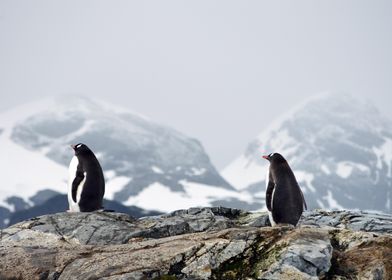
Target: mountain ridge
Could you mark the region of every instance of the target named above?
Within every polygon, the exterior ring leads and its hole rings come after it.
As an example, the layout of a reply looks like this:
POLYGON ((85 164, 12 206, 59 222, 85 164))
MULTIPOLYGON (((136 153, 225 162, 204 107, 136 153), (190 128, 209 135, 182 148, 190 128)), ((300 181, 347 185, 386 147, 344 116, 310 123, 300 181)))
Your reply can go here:
POLYGON ((58 96, 23 105, 0 114, 0 147, 7 151, 8 158, 0 158, 0 169, 7 170, 0 193, 0 207, 12 212, 15 205, 6 201, 6 197, 17 195, 32 207, 34 203, 29 199, 41 190, 48 189, 62 193, 67 192, 67 166, 74 153, 68 144, 83 142, 92 149, 101 163, 106 180, 105 197, 125 204, 162 212, 168 212, 183 206, 213 206, 217 203, 225 203, 230 206, 242 205, 249 197, 239 196, 237 191, 225 180, 220 175, 213 165, 200 142, 168 126, 159 124, 147 118, 123 108, 78 96, 58 96), (160 196, 165 194, 165 200, 160 196))
MULTIPOLYGON (((255 195, 255 190, 265 190, 265 176, 269 164, 261 158, 262 153, 279 152, 287 159, 303 190, 311 208, 376 210, 390 212, 391 208, 392 184, 391 176, 392 164, 392 122, 381 114, 371 103, 356 99, 349 95, 329 94, 321 95, 306 101, 260 133, 247 147, 244 153, 230 164, 222 171, 222 175, 234 186, 239 190, 251 190, 255 195)), ((259 192, 258 197, 263 200, 263 194, 259 192)))

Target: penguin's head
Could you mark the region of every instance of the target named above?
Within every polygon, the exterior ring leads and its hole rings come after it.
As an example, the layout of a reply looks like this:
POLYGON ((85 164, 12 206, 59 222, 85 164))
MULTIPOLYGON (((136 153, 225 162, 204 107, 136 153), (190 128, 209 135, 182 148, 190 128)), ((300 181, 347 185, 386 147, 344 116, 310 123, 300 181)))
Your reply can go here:
POLYGON ((284 157, 281 154, 277 153, 270 153, 272 154, 261 156, 265 159, 272 163, 272 162, 276 162, 276 163, 280 162, 284 162, 286 161, 284 157))
POLYGON ((87 153, 91 153, 91 151, 86 145, 82 143, 79 143, 75 145, 71 145, 71 147, 74 151, 76 156, 77 155, 87 153))

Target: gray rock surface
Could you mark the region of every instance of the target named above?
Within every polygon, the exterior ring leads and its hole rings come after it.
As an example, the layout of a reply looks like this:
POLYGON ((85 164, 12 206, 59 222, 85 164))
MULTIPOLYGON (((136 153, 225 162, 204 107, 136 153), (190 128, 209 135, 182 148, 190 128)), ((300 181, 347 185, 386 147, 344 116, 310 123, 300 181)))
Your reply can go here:
POLYGON ((392 233, 392 215, 383 213, 374 213, 359 211, 333 211, 315 210, 313 211, 305 212, 302 219, 301 223, 305 225, 326 226, 349 229, 356 231, 367 231, 383 233, 392 233))
POLYGON ((43 216, 19 223, 2 231, 0 245, 0 279, 203 279, 392 279, 392 252, 391 217, 387 215, 361 212, 337 212, 315 211, 305 213, 300 225, 296 228, 284 225, 273 227, 269 227, 266 213, 251 213, 235 209, 214 207, 212 208, 193 208, 159 216, 135 219, 125 214, 101 212, 87 213, 61 213, 43 216))

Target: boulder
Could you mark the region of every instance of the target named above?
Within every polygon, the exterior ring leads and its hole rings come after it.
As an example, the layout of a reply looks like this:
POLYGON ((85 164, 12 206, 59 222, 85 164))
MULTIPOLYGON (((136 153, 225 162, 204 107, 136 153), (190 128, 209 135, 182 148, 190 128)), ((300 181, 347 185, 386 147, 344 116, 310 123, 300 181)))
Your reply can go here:
POLYGON ((219 207, 180 210, 164 215, 135 219, 126 214, 104 212, 82 213, 61 213, 39 217, 16 224, 2 231, 0 238, 0 279, 201 279, 392 279, 392 217, 384 214, 346 211, 336 211, 330 212, 318 210, 305 212, 297 228, 287 224, 270 228, 267 213, 252 213, 241 210, 219 207))

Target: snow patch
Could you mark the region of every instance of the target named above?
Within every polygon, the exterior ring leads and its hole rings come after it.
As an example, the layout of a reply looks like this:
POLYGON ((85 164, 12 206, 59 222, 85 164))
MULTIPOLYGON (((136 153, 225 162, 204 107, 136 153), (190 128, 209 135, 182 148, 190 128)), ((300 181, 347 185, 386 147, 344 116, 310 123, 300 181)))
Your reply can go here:
MULTIPOLYGON (((286 159, 289 158, 295 154, 296 154, 298 147, 299 146, 294 143, 296 143, 295 139, 291 137, 287 129, 283 129, 285 130, 277 130, 273 132, 269 135, 268 136, 264 135, 263 134, 262 139, 259 135, 258 139, 262 144, 264 141, 268 141, 268 145, 271 150, 268 152, 278 152, 283 155, 286 159)), ((267 149, 267 147, 263 146, 259 150, 263 150, 267 149)))
POLYGON ((140 207, 144 209, 161 211, 164 212, 168 212, 193 206, 200 206, 198 201, 194 200, 186 195, 186 193, 180 192, 174 192, 170 190, 170 188, 160 183, 156 182, 143 189, 137 196, 133 196, 128 199, 124 204, 130 206, 131 205, 140 207))
POLYGON ((187 180, 182 180, 178 182, 183 185, 185 189, 186 193, 192 197, 200 197, 200 200, 205 199, 207 200, 210 199, 216 200, 217 199, 235 198, 245 202, 252 201, 252 197, 249 193, 245 192, 241 192, 233 191, 218 187, 214 186, 210 186, 198 183, 186 181, 187 180))
POLYGON ((0 202, 10 196, 17 195, 26 200, 35 194, 40 190, 49 189, 62 193, 67 192, 67 184, 66 186, 68 172, 67 168, 51 160, 41 153, 25 149, 12 141, 9 137, 9 133, 4 133, 0 135, 0 149, 8 155, 0 157, 0 170, 8 170, 8 172, 2 172, 2 186, 10 186, 7 188, 2 187, 0 190, 0 202))
POLYGON ((68 135, 68 138, 73 137, 71 138, 75 138, 74 139, 79 137, 79 136, 84 134, 88 132, 93 130, 93 126, 97 123, 93 120, 87 120, 89 121, 85 121, 82 127, 77 130, 73 132, 71 133, 73 134, 68 135))
POLYGON ((378 148, 377 147, 373 147, 373 151, 374 151, 377 157, 377 168, 381 169, 383 165, 383 162, 387 165, 388 171, 387 177, 392 177, 392 139, 386 138, 382 146, 378 148))
POLYGON ((151 169, 152 169, 154 173, 160 174, 164 174, 164 172, 160 168, 156 166, 152 166, 151 169))
POLYGON ((321 168, 321 169, 325 174, 330 175, 331 173, 331 172, 327 165, 323 164, 322 164, 320 168, 321 168))
POLYGON ((316 201, 318 205, 321 209, 326 209, 325 205, 324 204, 320 199, 316 199, 316 201))
POLYGON ((196 176, 200 176, 204 174, 207 170, 204 168, 198 168, 192 167, 191 169, 193 174, 192 175, 196 176))
MULTIPOLYGON (((299 183, 301 182, 306 184, 305 185, 311 192, 315 193, 316 191, 316 190, 312 183, 314 179, 314 175, 306 172, 304 171, 297 171, 296 170, 295 175, 299 183)), ((306 189, 303 189, 304 193, 306 189)), ((301 183, 300 186, 301 188, 301 183)))
POLYGON ((104 176, 106 179, 107 180, 114 178, 116 175, 116 171, 114 170, 109 170, 104 172, 104 176))
POLYGON ((115 193, 119 192, 120 191, 128 184, 132 181, 132 178, 131 178, 124 176, 115 176, 117 177, 113 177, 108 180, 105 185, 105 198, 108 199, 113 200, 114 198, 115 193))
POLYGON ((323 200, 324 199, 327 201, 328 205, 328 209, 335 210, 345 209, 334 199, 332 192, 329 189, 326 196, 323 196, 323 200))
POLYGON ((346 179, 347 178, 350 176, 353 170, 353 166, 346 162, 339 162, 337 165, 336 170, 336 174, 342 178, 346 179))
POLYGON ((363 172, 367 172, 370 173, 370 171, 369 167, 362 164, 355 163, 354 165, 353 163, 353 167, 358 169, 363 172))
POLYGON ((160 183, 156 182, 150 185, 135 196, 129 198, 124 204, 137 206, 149 210, 156 210, 164 212, 170 212, 175 210, 189 208, 189 207, 212 206, 211 203, 215 200, 221 199, 234 198, 246 201, 252 200, 252 196, 248 193, 240 193, 213 186, 209 186, 183 180, 178 183, 183 184, 185 192, 174 192, 168 187, 160 183))
POLYGON ((268 171, 269 166, 267 160, 263 166, 262 163, 257 163, 253 160, 246 157, 243 155, 236 160, 222 171, 222 176, 229 182, 238 190, 244 190, 250 185, 264 180, 266 172, 268 171))
MULTIPOLYGON (((253 198, 257 198, 265 199, 265 191, 259 191, 261 192, 253 193, 252 194, 253 198)), ((256 199, 258 200, 260 199, 256 199)))
POLYGON ((365 166, 365 165, 353 162, 345 161, 338 163, 336 169, 336 174, 342 178, 346 179, 346 178, 350 177, 350 176, 355 169, 356 169, 362 172, 368 172, 369 174, 370 170, 369 167, 365 166))
POLYGON ((0 207, 6 208, 7 209, 11 212, 14 212, 15 210, 15 206, 11 204, 10 204, 4 200, 2 199, 0 199, 0 207))

